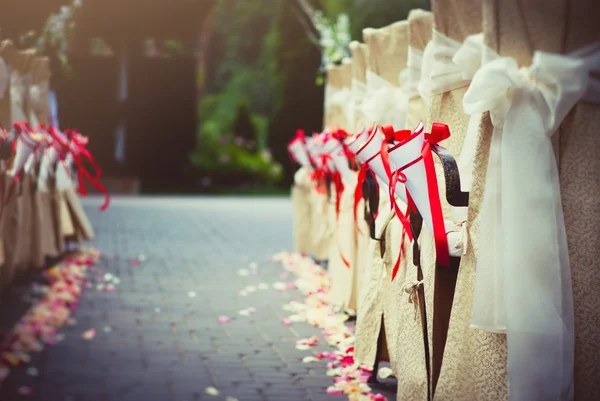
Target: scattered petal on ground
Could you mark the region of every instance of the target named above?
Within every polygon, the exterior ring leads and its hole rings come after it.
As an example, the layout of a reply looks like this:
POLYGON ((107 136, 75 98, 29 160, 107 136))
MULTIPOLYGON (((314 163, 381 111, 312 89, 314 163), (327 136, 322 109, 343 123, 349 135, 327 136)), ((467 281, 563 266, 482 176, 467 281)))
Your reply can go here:
POLYGON ((249 268, 254 270, 255 269, 259 268, 258 267, 258 264, 256 262, 252 262, 249 264, 249 268))
MULTIPOLYGON (((291 314, 288 319, 294 322, 304 321, 321 329, 325 340, 329 345, 335 348, 335 352, 323 352, 313 356, 308 356, 303 359, 304 364, 319 360, 327 360, 326 375, 332 377, 334 384, 325 391, 329 394, 346 395, 350 401, 387 401, 383 395, 373 393, 367 382, 373 369, 358 365, 354 360, 354 330, 344 324, 348 319, 348 315, 331 305, 331 280, 327 273, 324 269, 309 258, 298 254, 283 252, 274 256, 273 260, 281 263, 286 271, 293 274, 297 279, 292 283, 307 297, 302 301, 293 301, 282 308, 291 314)), ((310 338, 297 341, 296 349, 309 350, 319 342, 319 338, 314 336, 310 338)), ((283 283, 274 283, 273 288, 282 290, 293 287, 283 283)))
POLYGON ((188 294, 189 297, 191 298, 196 297, 196 292, 192 291, 191 290, 188 294))
POLYGON ((25 386, 21 386, 18 390, 18 394, 24 396, 30 396, 34 394, 34 390, 29 387, 25 386))
MULTIPOLYGON (((0 381, 8 375, 10 367, 20 366, 31 362, 31 353, 42 351, 46 345, 53 346, 64 339, 64 335, 60 332, 60 328, 66 324, 74 324, 75 320, 70 317, 77 307, 86 283, 88 270, 92 270, 94 264, 101 258, 98 250, 94 248, 82 248, 75 253, 67 257, 58 264, 48 269, 44 272, 49 284, 36 287, 34 291, 43 295, 26 313, 5 338, 2 348, 1 358, 6 365, 0 365, 0 381)), ((27 387, 22 387, 25 396, 33 394, 33 390, 27 387)))
POLYGON ((239 269, 237 273, 239 277, 240 276, 244 277, 249 275, 250 273, 251 272, 247 269, 239 269))
POLYGON ((210 386, 205 389, 205 393, 208 395, 214 396, 218 396, 220 394, 219 390, 214 387, 210 386))
POLYGON ((286 283, 280 282, 274 282, 272 286, 275 290, 282 291, 286 289, 287 287, 286 283))
POLYGON ((82 338, 86 340, 90 340, 94 338, 96 334, 96 330, 92 328, 86 331, 82 334, 82 338))
POLYGON ((283 325, 288 327, 293 325, 293 322, 289 319, 284 318, 283 320, 282 318, 282 323, 283 325))

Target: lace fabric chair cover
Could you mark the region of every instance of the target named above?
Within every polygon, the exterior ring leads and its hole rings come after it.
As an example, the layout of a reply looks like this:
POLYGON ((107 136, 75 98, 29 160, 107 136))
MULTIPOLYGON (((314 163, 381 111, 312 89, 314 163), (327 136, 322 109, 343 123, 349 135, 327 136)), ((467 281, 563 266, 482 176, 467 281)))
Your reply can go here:
MULTIPOLYGON (((390 348, 390 356, 397 374, 398 386, 397 401, 428 400, 428 381, 426 362, 425 340, 422 326, 427 324, 423 319, 422 308, 426 307, 417 300, 421 286, 416 268, 413 263, 413 251, 411 243, 403 234, 403 227, 398 219, 393 219, 387 230, 386 253, 391 254, 392 266, 396 263, 399 253, 403 249, 399 270, 393 282, 391 282, 391 267, 387 282, 386 292, 394 294, 396 299, 387 301, 389 305, 385 313, 389 316, 389 325, 386 325, 386 332, 390 329, 397 340, 390 348), (388 326, 393 324, 394 328, 388 326)), ((400 75, 402 88, 408 99, 407 126, 402 128, 413 128, 427 117, 425 103, 416 89, 420 73, 421 54, 431 34, 432 14, 421 10, 414 10, 409 14, 407 37, 407 66, 400 75)))
MULTIPOLYGON (((368 239, 369 258, 364 270, 364 287, 361 291, 361 299, 359 299, 359 307, 357 316, 354 360, 367 366, 373 366, 376 360, 378 341, 382 320, 385 316, 384 309, 386 307, 385 296, 389 294, 382 291, 384 284, 382 278, 385 274, 386 266, 392 264, 389 253, 381 253, 379 241, 368 239)), ((385 200, 380 207, 383 211, 377 215, 375 234, 377 239, 381 237, 389 223, 394 218, 394 213, 387 208, 382 208, 385 204, 385 200)), ((396 341, 386 329, 387 344, 392 344, 396 341)), ((388 191, 381 191, 380 195, 384 196, 388 191)), ((385 326, 389 327, 386 321, 385 326)))
MULTIPOLYGON (((600 386, 595 379, 600 374, 596 362, 598 357, 597 346, 599 340, 597 332, 589 330, 599 318, 599 297, 589 296, 600 283, 600 276, 591 261, 596 260, 600 254, 592 238, 597 238, 600 227, 600 219, 592 210, 599 208, 597 192, 600 186, 597 173, 600 144, 595 128, 600 114, 600 106, 581 101, 571 111, 552 138, 555 156, 557 161, 563 212, 569 253, 574 305, 575 329, 575 400, 592 400, 600 398, 600 386)), ((560 54, 569 53, 598 40, 600 34, 598 25, 586 16, 598 11, 598 4, 560 0, 545 1, 543 14, 539 12, 539 4, 534 1, 484 1, 484 32, 487 45, 503 56, 511 56, 523 67, 531 65, 533 52, 539 50, 560 54)), ((474 272, 461 268, 462 275, 459 280, 466 306, 460 306, 460 313, 454 314, 450 337, 461 338, 465 345, 462 350, 453 350, 451 364, 466 373, 457 383, 458 375, 448 373, 444 380, 457 391, 467 391, 485 394, 488 389, 479 377, 484 361, 473 365, 473 356, 485 345, 484 340, 494 335, 483 331, 466 329, 472 310, 475 279, 474 272)), ((483 200, 493 126, 486 117, 481 125, 474 166, 473 188, 471 192, 469 218, 474 228, 478 228, 480 216, 477 212, 483 200)), ((490 354, 506 354, 506 345, 491 350, 490 354)), ((506 360, 496 362, 504 364, 504 380, 506 381, 506 360)), ((479 245, 474 242, 473 250, 476 255, 479 245)), ((490 360, 484 360, 488 370, 490 360)), ((479 229, 471 234, 478 235, 479 229)), ((509 397, 505 392, 502 399, 509 397)))
MULTIPOLYGON (((466 85, 449 91, 440 86, 432 84, 432 62, 426 59, 432 45, 431 41, 424 52, 422 84, 431 85, 428 100, 428 108, 427 126, 431 127, 432 122, 440 121, 448 125, 452 136, 441 144, 456 156, 460 154, 469 119, 462 110, 462 99, 466 90, 466 85)), ((434 299, 440 299, 433 296, 437 290, 442 294, 447 294, 444 281, 436 282, 436 256, 433 236, 426 230, 422 230, 419 239, 419 243, 421 250, 421 261, 424 277, 424 287, 428 324, 428 339, 432 360, 432 370, 431 385, 434 392, 439 373, 442 366, 441 361, 444 354, 443 326, 434 326, 434 318, 435 310, 434 299), (441 336, 434 336, 434 327, 436 331, 441 336)), ((444 2, 435 0, 431 2, 434 15, 434 29, 440 37, 447 37, 460 44, 469 35, 477 33, 481 31, 480 20, 481 6, 477 0, 444 2)), ((441 163, 438 159, 434 157, 440 194, 445 219, 452 220, 452 208, 445 200, 445 180, 441 163)), ((448 313, 453 298, 449 298, 442 307, 447 312, 438 311, 438 318, 444 313, 448 313)), ((438 63, 433 70, 442 75, 443 70, 438 63)), ((444 60, 448 65, 452 64, 452 55, 448 60, 444 60)), ((434 62, 439 63, 437 56, 434 62)))
MULTIPOLYGON (((600 181, 598 177, 600 142, 595 129, 600 113, 599 106, 581 101, 568 115, 552 138, 559 172, 563 212, 567 233, 575 310, 575 400, 594 400, 600 398, 600 386, 596 379, 600 374, 596 361, 598 357, 597 346, 600 341, 597 330, 592 330, 599 318, 600 298, 591 295, 590 289, 600 286, 600 275, 589 261, 597 260, 600 254, 592 239, 597 237, 600 230, 600 220, 594 210, 598 209, 600 181)), ((473 293, 475 285, 475 257, 479 248, 480 209, 483 200, 493 127, 487 116, 481 123, 474 161, 473 183, 470 195, 468 223, 471 228, 471 250, 464 256, 457 284, 457 292, 449 331, 443 370, 438 387, 440 399, 466 400, 471 399, 508 399, 507 375, 507 349, 504 335, 469 328, 473 305, 473 293)), ((595 41, 600 37, 599 27, 592 19, 584 16, 600 12, 598 4, 561 0, 544 1, 544 13, 539 13, 539 3, 532 1, 501 1, 485 0, 483 10, 483 25, 486 44, 501 55, 513 57, 522 67, 531 65, 533 52, 539 50, 561 54, 569 53, 595 41)))
MULTIPOLYGON (((407 343, 398 343, 400 328, 406 316, 405 309, 406 298, 402 299, 402 283, 398 280, 391 280, 393 270, 396 260, 389 257, 394 253, 398 254, 402 239, 390 237, 390 232, 385 230, 386 239, 384 257, 390 259, 389 263, 380 264, 381 256, 378 241, 372 245, 375 249, 373 259, 365 273, 364 296, 359 303, 359 320, 357 324, 357 337, 356 354, 361 362, 370 364, 374 363, 379 333, 382 328, 381 323, 383 318, 388 353, 393 370, 401 376, 405 372, 398 370, 398 356, 403 352, 414 355, 423 351, 423 341, 407 339, 407 343)), ((365 41, 369 46, 369 70, 367 74, 367 86, 369 91, 373 79, 384 82, 389 85, 390 91, 374 92, 378 97, 389 96, 389 99, 376 99, 379 101, 391 99, 395 104, 375 119, 380 124, 392 124, 397 128, 404 128, 408 100, 399 86, 399 74, 406 67, 408 44, 408 21, 402 21, 378 30, 365 30, 365 41), (399 96, 401 106, 395 101, 395 96, 399 96)), ((376 232, 380 232, 381 219, 389 207, 389 196, 386 188, 380 188, 379 216, 376 222, 376 232)), ((383 108, 388 106, 385 102, 378 106, 383 108)), ((384 227, 388 227, 389 222, 385 221, 384 227)), ((427 382, 426 373, 423 377, 427 382)), ((418 368, 415 372, 422 372, 418 368)), ((414 316, 411 310, 410 317, 414 316)), ((425 384, 425 395, 427 389, 425 384)), ((414 390, 413 386, 408 387, 414 390)))

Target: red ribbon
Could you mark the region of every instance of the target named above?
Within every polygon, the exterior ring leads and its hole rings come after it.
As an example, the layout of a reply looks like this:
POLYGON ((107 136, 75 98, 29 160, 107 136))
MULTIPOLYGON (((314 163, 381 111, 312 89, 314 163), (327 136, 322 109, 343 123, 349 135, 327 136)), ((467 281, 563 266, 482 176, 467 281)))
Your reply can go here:
POLYGON ((332 174, 332 179, 334 186, 336 194, 335 206, 336 210, 336 220, 339 220, 339 216, 341 204, 341 199, 344 189, 345 189, 341 178, 341 174, 339 172, 335 172, 333 173, 332 174))
MULTIPOLYGON (((363 196, 363 190, 362 192, 363 185, 366 179, 366 175, 369 169, 368 163, 373 160, 378 156, 379 156, 379 151, 364 163, 360 167, 357 179, 357 184, 354 195, 354 204, 353 209, 354 219, 357 224, 357 213, 358 205, 363 196)), ((376 189, 377 192, 379 190, 378 185, 375 179, 376 189)))
MULTIPOLYGON (((398 206, 395 195, 396 185, 399 183, 406 183, 406 177, 402 171, 409 167, 417 161, 415 161, 399 168, 392 172, 388 148, 388 143, 384 140, 380 152, 383 166, 389 181, 389 194, 391 207, 394 209, 395 213, 400 220, 411 242, 413 238, 412 232, 408 218, 408 212, 412 206, 410 196, 406 188, 406 192, 408 203, 407 211, 403 213, 398 206)), ((392 126, 382 127, 383 132, 386 136, 386 140, 389 138, 395 142, 403 142, 412 135, 412 131, 408 130, 403 130, 394 132, 392 126)))
POLYGON ((104 186, 100 183, 99 179, 101 176, 101 170, 91 154, 84 146, 84 142, 87 142, 87 138, 85 138, 80 135, 75 133, 72 137, 72 143, 76 148, 76 150, 69 148, 70 152, 73 156, 75 162, 78 168, 78 180, 79 186, 78 191, 80 195, 85 196, 88 194, 84 178, 86 179, 104 195, 105 199, 104 203, 100 207, 100 211, 105 211, 110 204, 110 196, 104 186), (84 157, 91 163, 96 170, 95 176, 92 176, 83 164, 84 157))
POLYGON ((432 214, 433 224, 433 229, 436 252, 436 259, 438 263, 443 266, 448 266, 449 262, 449 253, 444 220, 435 167, 431 149, 431 144, 436 144, 450 137, 450 131, 447 125, 440 123, 433 123, 431 133, 426 134, 426 141, 422 151, 422 155, 424 162, 427 178, 428 191, 432 214))

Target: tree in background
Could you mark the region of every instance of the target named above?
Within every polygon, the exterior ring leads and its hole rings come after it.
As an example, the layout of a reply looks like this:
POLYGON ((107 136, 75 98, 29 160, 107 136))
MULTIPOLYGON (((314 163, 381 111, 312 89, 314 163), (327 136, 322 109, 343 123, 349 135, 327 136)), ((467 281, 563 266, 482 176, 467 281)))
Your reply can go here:
POLYGON ((205 183, 221 184, 226 177, 229 185, 235 175, 233 184, 248 181, 252 182, 275 183, 281 178, 282 167, 272 161, 267 145, 269 122, 277 110, 282 97, 280 92, 282 75, 276 61, 275 52, 278 47, 279 36, 277 26, 285 0, 219 0, 213 12, 211 24, 213 29, 207 54, 211 62, 206 68, 204 80, 206 95, 199 105, 199 130, 198 147, 191 155, 192 162, 205 176, 205 183))

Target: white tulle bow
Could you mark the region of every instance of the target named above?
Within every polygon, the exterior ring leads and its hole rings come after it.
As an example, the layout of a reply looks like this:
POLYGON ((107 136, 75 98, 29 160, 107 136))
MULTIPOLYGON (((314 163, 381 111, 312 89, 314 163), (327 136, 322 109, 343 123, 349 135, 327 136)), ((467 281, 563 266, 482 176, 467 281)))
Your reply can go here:
POLYGON ((599 87, 589 73, 600 70, 600 43, 567 56, 536 51, 531 66, 521 69, 513 58, 501 57, 487 63, 476 73, 464 98, 464 108, 468 115, 490 111, 494 128, 481 215, 481 225, 472 326, 491 331, 506 331, 508 343, 509 392, 511 401, 573 400, 574 325, 571 277, 557 166, 550 138, 574 105, 583 98, 600 101, 599 87))

